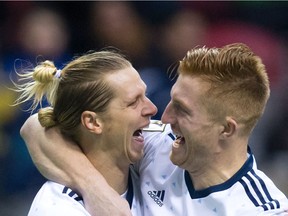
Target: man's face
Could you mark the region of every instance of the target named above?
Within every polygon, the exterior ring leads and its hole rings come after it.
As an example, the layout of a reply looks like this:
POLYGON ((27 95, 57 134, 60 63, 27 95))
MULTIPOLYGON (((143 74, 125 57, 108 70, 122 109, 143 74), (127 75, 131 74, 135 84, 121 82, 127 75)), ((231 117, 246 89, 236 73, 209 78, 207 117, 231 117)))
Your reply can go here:
POLYGON ((107 119, 105 121, 105 129, 104 131, 107 145, 109 145, 114 158, 121 158, 126 157, 128 162, 137 162, 143 155, 144 140, 141 134, 142 130, 141 129, 149 125, 150 117, 156 114, 157 110, 156 106, 146 97, 146 86, 136 70, 132 67, 127 68, 119 71, 108 76, 107 80, 112 87, 116 90, 116 97, 111 102, 108 107, 107 119))
POLYGON ((192 77, 188 75, 180 75, 177 80, 171 91, 171 100, 167 106, 162 116, 163 123, 170 123, 173 131, 179 138, 174 142, 170 156, 171 161, 176 165, 192 172, 203 168, 208 165, 209 167, 209 160, 216 148, 221 127, 217 124, 212 122, 206 112, 205 107, 200 103, 200 99, 208 89, 208 84, 204 82, 199 78, 192 77))

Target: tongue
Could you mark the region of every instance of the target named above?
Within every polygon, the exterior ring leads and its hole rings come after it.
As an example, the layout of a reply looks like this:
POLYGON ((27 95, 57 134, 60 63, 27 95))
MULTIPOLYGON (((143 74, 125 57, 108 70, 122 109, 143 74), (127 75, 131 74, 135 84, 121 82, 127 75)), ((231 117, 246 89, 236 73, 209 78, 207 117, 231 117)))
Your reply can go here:
POLYGON ((144 142, 144 137, 140 135, 139 136, 135 136, 133 137, 136 141, 140 142, 144 142))

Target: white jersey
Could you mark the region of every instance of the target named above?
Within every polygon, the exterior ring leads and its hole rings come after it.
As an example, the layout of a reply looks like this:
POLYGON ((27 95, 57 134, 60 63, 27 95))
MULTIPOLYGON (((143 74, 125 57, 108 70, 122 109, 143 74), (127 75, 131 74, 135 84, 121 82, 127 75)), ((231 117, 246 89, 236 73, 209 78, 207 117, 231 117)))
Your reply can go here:
MULTIPOLYGON (((71 189, 67 187, 57 183, 51 181, 47 181, 41 188, 34 199, 28 214, 28 216, 77 216, 91 216, 88 212, 84 207, 83 198, 71 189)), ((126 199, 130 206, 133 215, 135 216, 142 215, 142 204, 141 197, 139 193, 139 181, 138 177, 135 172, 131 168, 128 185, 128 189, 124 195, 121 196, 126 199)))
POLYGON ((254 157, 251 153, 247 154, 247 161, 239 171, 230 179, 222 184, 198 191, 194 189, 190 176, 188 172, 172 164, 169 158, 169 155, 174 138, 170 126, 166 125, 161 133, 144 133, 146 145, 145 146, 145 154, 143 159, 137 168, 140 174, 141 189, 144 205, 144 215, 151 216, 167 216, 171 215, 176 216, 233 216, 288 215, 284 209, 288 210, 288 201, 285 196, 264 173, 257 169, 254 157))

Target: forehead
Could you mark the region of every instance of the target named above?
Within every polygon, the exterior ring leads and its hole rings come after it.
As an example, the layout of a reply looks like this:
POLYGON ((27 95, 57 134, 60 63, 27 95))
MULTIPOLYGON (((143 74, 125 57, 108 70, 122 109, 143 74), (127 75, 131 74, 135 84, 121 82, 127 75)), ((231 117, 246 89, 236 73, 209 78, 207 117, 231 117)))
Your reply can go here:
POLYGON ((129 67, 122 69, 110 74, 107 76, 107 80, 111 86, 115 89, 116 89, 116 93, 121 93, 126 94, 127 97, 131 97, 135 94, 136 94, 144 88, 146 88, 146 86, 142 79, 140 77, 139 73, 132 67, 129 67))
POLYGON ((206 86, 202 79, 197 77, 193 77, 189 75, 179 75, 179 76, 171 91, 171 96, 174 98, 191 98, 202 95, 206 89, 206 86))

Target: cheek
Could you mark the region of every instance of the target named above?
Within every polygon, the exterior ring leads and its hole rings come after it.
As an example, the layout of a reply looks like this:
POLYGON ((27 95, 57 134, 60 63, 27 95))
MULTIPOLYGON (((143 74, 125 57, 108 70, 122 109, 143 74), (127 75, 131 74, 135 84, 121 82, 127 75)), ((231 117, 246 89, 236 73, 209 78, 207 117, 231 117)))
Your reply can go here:
POLYGON ((214 149, 217 142, 218 138, 214 132, 213 129, 202 129, 201 131, 200 129, 198 133, 196 133, 196 136, 198 139, 199 144, 203 146, 202 147, 208 151, 210 151, 214 149))
POLYGON ((209 159, 207 158, 210 158, 214 148, 213 145, 207 137, 199 134, 194 135, 196 136, 191 136, 187 144, 188 151, 187 152, 188 158, 191 158, 188 160, 195 161, 193 162, 197 161, 201 163, 203 163, 200 161, 205 161, 209 159))
POLYGON ((186 123, 184 119, 181 123, 178 124, 182 125, 186 125, 185 130, 183 126, 181 129, 183 133, 184 132, 185 137, 187 137, 186 141, 190 142, 193 144, 194 143, 198 145, 206 145, 208 144, 214 139, 212 133, 211 135, 211 131, 202 127, 200 127, 196 125, 190 124, 186 121, 186 123))

